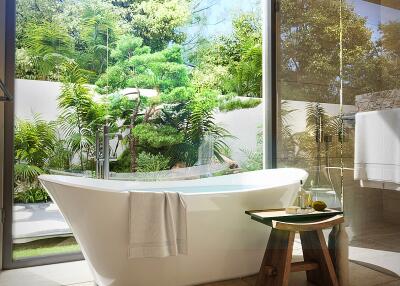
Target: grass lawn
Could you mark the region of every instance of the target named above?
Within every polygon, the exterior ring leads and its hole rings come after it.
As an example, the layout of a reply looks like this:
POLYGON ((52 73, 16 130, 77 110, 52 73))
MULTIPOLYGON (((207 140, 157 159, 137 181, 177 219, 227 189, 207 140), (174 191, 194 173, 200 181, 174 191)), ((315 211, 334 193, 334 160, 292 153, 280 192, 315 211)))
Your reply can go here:
POLYGON ((76 241, 73 237, 57 237, 51 238, 38 240, 26 243, 14 244, 13 249, 13 258, 14 260, 38 256, 42 256, 58 254, 64 253, 79 252, 80 248, 76 241))

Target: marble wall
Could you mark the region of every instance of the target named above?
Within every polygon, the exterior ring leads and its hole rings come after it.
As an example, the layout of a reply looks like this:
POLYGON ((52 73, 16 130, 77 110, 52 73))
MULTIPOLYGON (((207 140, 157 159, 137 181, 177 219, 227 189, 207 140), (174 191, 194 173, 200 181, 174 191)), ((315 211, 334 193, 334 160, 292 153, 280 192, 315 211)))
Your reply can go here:
POLYGON ((355 103, 356 108, 357 112, 371 111, 395 108, 400 108, 400 89, 396 89, 394 90, 390 90, 378 92, 364 94, 356 96, 355 103))

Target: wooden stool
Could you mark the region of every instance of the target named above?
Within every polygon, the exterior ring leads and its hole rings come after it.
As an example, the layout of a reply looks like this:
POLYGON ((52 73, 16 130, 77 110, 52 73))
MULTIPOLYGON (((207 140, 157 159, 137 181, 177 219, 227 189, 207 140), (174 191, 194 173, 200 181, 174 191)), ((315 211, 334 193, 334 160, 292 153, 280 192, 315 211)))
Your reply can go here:
POLYGON ((326 286, 339 286, 338 281, 325 239, 322 230, 344 222, 343 215, 337 215, 328 219, 309 222, 298 222, 294 223, 272 220, 270 225, 272 229, 260 270, 257 279, 256 286, 287 286, 289 281, 289 276, 290 272, 306 271, 307 280, 317 285, 326 286), (293 245, 296 232, 300 232, 304 261, 291 263, 293 245))

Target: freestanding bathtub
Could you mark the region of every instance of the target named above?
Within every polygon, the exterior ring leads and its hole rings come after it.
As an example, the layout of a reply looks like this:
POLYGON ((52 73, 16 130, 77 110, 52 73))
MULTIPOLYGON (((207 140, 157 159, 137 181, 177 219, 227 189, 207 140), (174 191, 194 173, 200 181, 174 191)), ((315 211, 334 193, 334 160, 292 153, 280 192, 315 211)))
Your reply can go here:
POLYGON ((285 168, 266 170, 184 181, 147 182, 104 180, 54 175, 41 175, 39 179, 57 204, 73 232, 91 269, 96 283, 100 286, 148 286, 191 285, 251 275, 258 271, 268 238, 268 229, 261 224, 251 221, 244 211, 250 209, 279 208, 288 206, 294 198, 300 181, 306 179, 307 173, 300 169, 285 168), (182 192, 188 208, 188 255, 162 258, 150 258, 128 259, 128 230, 129 192, 134 190, 173 191, 182 192))

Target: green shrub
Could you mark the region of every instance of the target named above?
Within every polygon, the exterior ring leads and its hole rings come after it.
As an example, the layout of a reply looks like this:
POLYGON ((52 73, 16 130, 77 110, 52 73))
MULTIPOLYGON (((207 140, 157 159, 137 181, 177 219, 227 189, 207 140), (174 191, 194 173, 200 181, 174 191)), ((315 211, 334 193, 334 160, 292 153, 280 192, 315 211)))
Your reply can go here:
POLYGON ((155 155, 150 153, 144 152, 142 152, 138 154, 137 162, 138 166, 137 171, 140 172, 153 172, 158 171, 170 169, 169 168, 170 159, 160 154, 155 155))
POLYGON ((118 157, 116 161, 111 161, 110 164, 110 170, 113 172, 117 172, 124 173, 131 172, 130 163, 131 163, 130 152, 129 148, 126 148, 118 157))
POLYGON ((244 109, 253 108, 259 105, 262 101, 260 98, 250 98, 242 100, 243 99, 237 98, 228 98, 228 100, 224 100, 227 98, 225 98, 219 102, 219 110, 225 112, 231 111, 239 109, 244 109))
POLYGON ((45 190, 40 187, 34 187, 36 188, 32 188, 25 191, 20 191, 15 193, 14 196, 14 202, 17 203, 32 203, 47 202, 51 199, 50 198, 48 194, 45 190))

